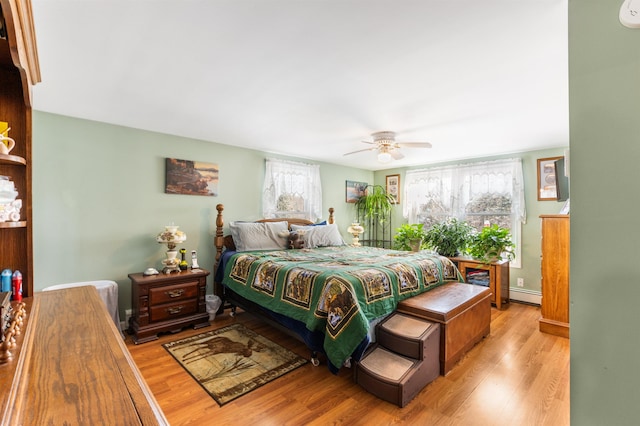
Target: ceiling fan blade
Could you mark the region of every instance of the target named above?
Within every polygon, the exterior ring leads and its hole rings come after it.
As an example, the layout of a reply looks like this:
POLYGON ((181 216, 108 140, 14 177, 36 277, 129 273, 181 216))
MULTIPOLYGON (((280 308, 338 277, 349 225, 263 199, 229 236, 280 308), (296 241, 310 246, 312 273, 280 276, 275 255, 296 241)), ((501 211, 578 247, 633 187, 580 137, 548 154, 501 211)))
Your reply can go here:
POLYGON ((389 153, 393 158, 393 159, 398 160, 404 158, 404 155, 399 150, 395 149, 394 150, 390 150, 389 153))
POLYGON ((360 141, 363 143, 375 145, 377 144, 376 142, 366 141, 360 141))
POLYGON ((371 147, 373 148, 368 148, 354 151, 343 154, 343 156, 349 155, 361 152, 368 151, 376 150, 378 148, 376 147, 371 147))
POLYGON ((401 147, 418 148, 431 148, 432 144, 428 142, 397 142, 396 144, 401 147))

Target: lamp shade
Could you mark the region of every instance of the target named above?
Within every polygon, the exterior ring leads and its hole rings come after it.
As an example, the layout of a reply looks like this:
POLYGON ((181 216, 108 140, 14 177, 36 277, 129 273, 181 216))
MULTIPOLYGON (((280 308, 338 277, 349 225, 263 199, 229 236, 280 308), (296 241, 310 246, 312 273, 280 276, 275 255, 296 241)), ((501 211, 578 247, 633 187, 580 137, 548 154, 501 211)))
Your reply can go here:
POLYGON ((392 157, 390 153, 385 151, 378 153, 377 158, 379 162, 383 163, 387 163, 391 161, 392 159, 392 157))
POLYGON ((359 223, 355 222, 348 227, 347 232, 348 232, 353 235, 353 234, 357 234, 356 235, 361 233, 365 230, 364 229, 359 223))

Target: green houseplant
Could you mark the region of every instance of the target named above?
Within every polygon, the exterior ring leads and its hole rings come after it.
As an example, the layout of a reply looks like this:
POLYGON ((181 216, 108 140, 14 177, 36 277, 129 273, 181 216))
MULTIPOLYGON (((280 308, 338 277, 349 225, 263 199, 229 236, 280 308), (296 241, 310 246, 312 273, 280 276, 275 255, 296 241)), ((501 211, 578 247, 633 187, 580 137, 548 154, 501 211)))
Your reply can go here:
POLYGON ((388 194, 382 186, 378 185, 371 185, 367 187, 367 193, 358 199, 356 203, 356 207, 359 212, 362 212, 365 218, 373 218, 382 223, 390 213, 393 205, 395 201, 392 195, 388 194))
POLYGON ((512 260, 515 256, 515 246, 512 240, 511 235, 509 230, 494 224, 484 228, 481 232, 474 235, 469 246, 469 254, 474 258, 482 261, 488 263, 495 261, 501 258, 502 254, 505 254, 508 260, 512 260))
POLYGON ((425 232, 425 242, 429 248, 434 250, 441 255, 451 257, 465 252, 470 241, 474 229, 466 222, 452 218, 443 222, 437 223, 425 232))
POLYGON ((423 242, 426 236, 423 224, 403 224, 402 226, 396 229, 396 233, 394 237, 394 243, 393 248, 397 250, 412 251, 419 251, 423 244, 423 242))

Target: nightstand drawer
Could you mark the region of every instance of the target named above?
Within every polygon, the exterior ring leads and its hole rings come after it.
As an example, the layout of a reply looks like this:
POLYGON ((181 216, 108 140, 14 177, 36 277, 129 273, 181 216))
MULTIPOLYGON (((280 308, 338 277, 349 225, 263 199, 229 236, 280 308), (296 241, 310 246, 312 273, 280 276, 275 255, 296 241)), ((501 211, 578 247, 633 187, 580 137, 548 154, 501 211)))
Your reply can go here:
POLYGON ((199 281, 195 280, 178 284, 166 286, 157 287, 149 289, 149 297, 150 305, 152 306, 160 304, 184 300, 193 298, 197 298, 199 281))
POLYGON ((198 304, 196 298, 186 301, 161 305, 157 306, 152 306, 150 310, 150 321, 154 322, 187 315, 197 312, 198 304))

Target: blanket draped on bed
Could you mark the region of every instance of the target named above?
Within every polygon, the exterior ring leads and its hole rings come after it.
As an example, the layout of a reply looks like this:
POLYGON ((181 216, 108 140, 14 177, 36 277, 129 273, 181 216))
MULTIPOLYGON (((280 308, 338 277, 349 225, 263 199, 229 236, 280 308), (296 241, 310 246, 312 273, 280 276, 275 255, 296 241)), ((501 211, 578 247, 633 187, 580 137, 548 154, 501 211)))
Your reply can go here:
POLYGON ((394 311, 399 301, 431 289, 448 281, 463 281, 454 263, 447 258, 426 251, 414 253, 366 247, 339 246, 314 249, 240 252, 232 256, 226 264, 223 283, 239 295, 268 309, 304 323, 307 330, 324 332, 324 352, 334 366, 341 366, 368 334, 370 320, 385 316, 394 311))

